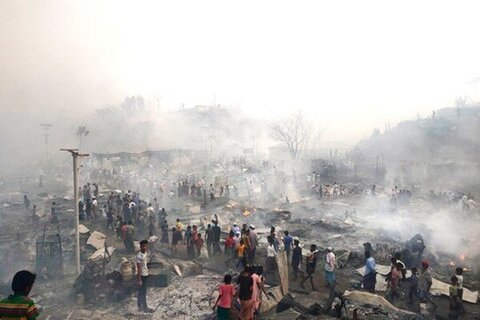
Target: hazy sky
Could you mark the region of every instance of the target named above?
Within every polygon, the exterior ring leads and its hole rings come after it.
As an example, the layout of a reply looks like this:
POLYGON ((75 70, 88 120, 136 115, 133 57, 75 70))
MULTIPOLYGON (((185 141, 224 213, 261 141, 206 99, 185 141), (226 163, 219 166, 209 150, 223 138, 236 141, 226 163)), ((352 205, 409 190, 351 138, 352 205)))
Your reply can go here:
POLYGON ((28 112, 34 110, 76 112, 81 110, 88 112, 103 105, 119 103, 126 95, 141 94, 151 101, 158 95, 164 108, 173 109, 183 102, 186 106, 213 102, 214 94, 218 103, 237 106, 264 117, 304 108, 328 129, 326 139, 356 139, 369 134, 374 126, 383 127, 384 122, 416 117, 417 112, 424 116, 429 115, 432 109, 453 105, 456 96, 468 94, 472 99, 480 100, 470 80, 480 76, 480 48, 478 20, 480 1, 239 1, 76 1, 0 0, 0 108, 28 112))

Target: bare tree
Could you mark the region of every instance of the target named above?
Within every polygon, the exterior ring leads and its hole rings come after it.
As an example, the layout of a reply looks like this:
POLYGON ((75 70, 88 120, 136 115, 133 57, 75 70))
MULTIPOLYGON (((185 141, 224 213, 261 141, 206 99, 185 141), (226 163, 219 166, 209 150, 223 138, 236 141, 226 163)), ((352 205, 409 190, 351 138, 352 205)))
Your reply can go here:
POLYGON ((303 112, 299 111, 288 116, 270 123, 269 126, 271 130, 271 137, 285 145, 288 149, 292 159, 296 159, 300 150, 304 145, 311 127, 303 112))

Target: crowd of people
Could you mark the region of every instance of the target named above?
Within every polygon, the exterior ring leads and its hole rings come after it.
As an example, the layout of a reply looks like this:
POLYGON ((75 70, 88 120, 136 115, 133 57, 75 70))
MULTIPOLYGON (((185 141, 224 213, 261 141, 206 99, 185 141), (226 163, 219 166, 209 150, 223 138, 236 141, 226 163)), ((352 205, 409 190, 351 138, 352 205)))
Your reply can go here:
MULTIPOLYGON (((223 282, 218 289, 219 295, 214 307, 217 313, 217 319, 230 319, 230 308, 237 308, 241 319, 253 319, 259 312, 262 301, 262 291, 268 297, 264 289, 265 279, 275 281, 278 275, 277 255, 285 253, 294 280, 303 288, 308 281, 313 292, 319 289, 314 276, 317 270, 317 263, 321 256, 324 260, 323 269, 325 284, 334 290, 337 282, 335 270, 338 266, 333 248, 329 247, 320 251, 316 244, 311 244, 304 255, 299 238, 293 236, 286 230, 281 233, 272 226, 266 238, 267 245, 260 249, 260 237, 257 233, 255 225, 245 223, 241 225, 234 223, 222 229, 216 216, 207 224, 202 226, 185 223, 180 217, 175 219, 174 225, 169 225, 165 208, 160 207, 160 201, 155 197, 152 202, 142 199, 140 193, 129 190, 124 193, 111 192, 103 198, 102 206, 99 201, 99 188, 97 183, 88 183, 78 189, 79 200, 78 205, 80 219, 95 223, 104 223, 106 228, 123 241, 127 253, 135 253, 135 240, 140 240, 140 251, 136 256, 138 291, 137 303, 139 311, 154 312, 147 306, 148 260, 147 250, 155 250, 153 245, 159 238, 161 247, 168 248, 173 256, 181 256, 179 249, 185 247, 187 259, 220 259, 224 261, 227 270, 234 270, 240 274, 229 273, 224 276, 223 282), (263 257, 258 256, 259 249, 265 253, 263 257)), ((406 266, 401 260, 401 256, 397 253, 391 260, 391 270, 387 277, 388 284, 385 296, 393 304, 400 295, 400 288, 408 285, 408 300, 410 304, 429 302, 436 308, 431 296, 432 277, 428 260, 421 261, 421 270, 414 265, 410 270, 410 277, 406 277, 406 266)), ((26 319, 34 319, 38 313, 33 302, 28 296, 36 276, 24 270, 16 274, 12 283, 13 295, 0 302, 0 318, 12 312, 26 314, 26 319), (23 309, 19 311, 12 305, 21 304, 23 309)), ((185 199, 191 197, 206 198, 213 202, 217 196, 229 197, 229 185, 222 186, 217 190, 213 184, 207 185, 203 177, 192 182, 187 179, 182 179, 175 183, 176 187, 175 196, 185 199)), ((450 295, 450 313, 454 319, 464 312, 462 301, 463 291, 463 268, 457 268, 451 278, 450 295)), ((375 292, 377 276, 376 263, 372 252, 365 250, 365 270, 362 283, 365 291, 375 292)), ((321 198, 332 199, 347 195, 346 187, 336 183, 313 186, 321 198)), ((396 206, 408 204, 412 193, 407 189, 400 189, 395 186, 391 193, 391 202, 396 206)), ((38 224, 37 210, 25 194, 24 203, 27 213, 32 213, 33 224, 38 224)), ((52 223, 58 223, 58 211, 56 203, 52 202, 50 213, 52 223)), ((376 187, 372 186, 371 196, 376 196, 376 187)))

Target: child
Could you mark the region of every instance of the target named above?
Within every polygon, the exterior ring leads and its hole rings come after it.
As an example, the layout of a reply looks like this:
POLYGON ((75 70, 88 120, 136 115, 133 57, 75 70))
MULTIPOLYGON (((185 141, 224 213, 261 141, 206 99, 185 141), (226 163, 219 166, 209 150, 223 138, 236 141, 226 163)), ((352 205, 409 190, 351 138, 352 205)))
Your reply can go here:
POLYGON ((450 300, 449 311, 449 318, 452 319, 458 319, 459 313, 460 313, 458 291, 458 280, 456 276, 452 276, 451 278, 451 282, 452 284, 449 288, 450 300))
POLYGON ((230 319, 230 310, 232 302, 234 295, 234 288, 231 284, 232 276, 228 274, 224 276, 224 284, 221 285, 219 289, 219 297, 213 307, 214 311, 217 306, 217 320, 226 320, 230 319))
POLYGON ((459 267, 457 267, 455 271, 455 274, 458 281, 457 288, 458 296, 458 300, 460 313, 464 313, 465 311, 464 307, 463 306, 463 268, 459 267))
POLYGON ((411 282, 409 293, 409 304, 413 304, 413 297, 417 295, 418 285, 418 270, 416 267, 412 267, 411 269, 410 284, 411 282))
POLYGON ((385 296, 392 304, 396 296, 399 296, 398 285, 399 285, 399 281, 402 276, 402 270, 403 266, 401 262, 397 262, 391 272, 390 279, 388 284, 388 288, 386 293, 385 296))
POLYGON ((197 239, 195 243, 195 244, 197 251, 197 257, 200 257, 202 246, 203 248, 204 242, 204 241, 201 234, 199 232, 197 235, 197 239))
POLYGON ((237 249, 237 255, 238 261, 236 267, 237 269, 240 264, 241 264, 243 269, 245 268, 247 264, 246 257, 246 247, 244 243, 243 239, 241 239, 239 245, 237 249))
POLYGON ((11 287, 12 287, 13 294, 0 301, 0 319, 10 319, 15 318, 32 320, 36 319, 39 313, 34 301, 28 296, 32 288, 35 281, 36 275, 26 270, 18 271, 13 278, 11 287))

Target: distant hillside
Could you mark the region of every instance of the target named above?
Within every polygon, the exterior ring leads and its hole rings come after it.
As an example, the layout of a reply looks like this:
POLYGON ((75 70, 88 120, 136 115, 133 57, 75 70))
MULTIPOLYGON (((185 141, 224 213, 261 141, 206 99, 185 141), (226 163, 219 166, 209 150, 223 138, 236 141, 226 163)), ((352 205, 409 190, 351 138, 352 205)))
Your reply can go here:
POLYGON ((467 179, 471 180, 480 176, 480 106, 472 106, 459 109, 455 108, 447 108, 436 111, 434 115, 427 118, 420 118, 416 120, 402 122, 387 132, 374 132, 371 137, 358 143, 356 147, 357 153, 361 154, 364 161, 370 163, 375 163, 377 155, 381 160, 381 164, 385 166, 390 172, 395 171, 394 176, 402 175, 415 178, 419 176, 432 180, 435 175, 447 177, 451 180, 467 179))
POLYGON ((426 118, 402 122, 388 132, 374 134, 368 139, 361 141, 357 146, 364 155, 380 156, 387 161, 394 161, 403 160, 407 161, 424 160, 449 161, 478 161, 480 146, 480 106, 463 108, 458 111, 454 108, 439 109, 434 116, 426 118))

